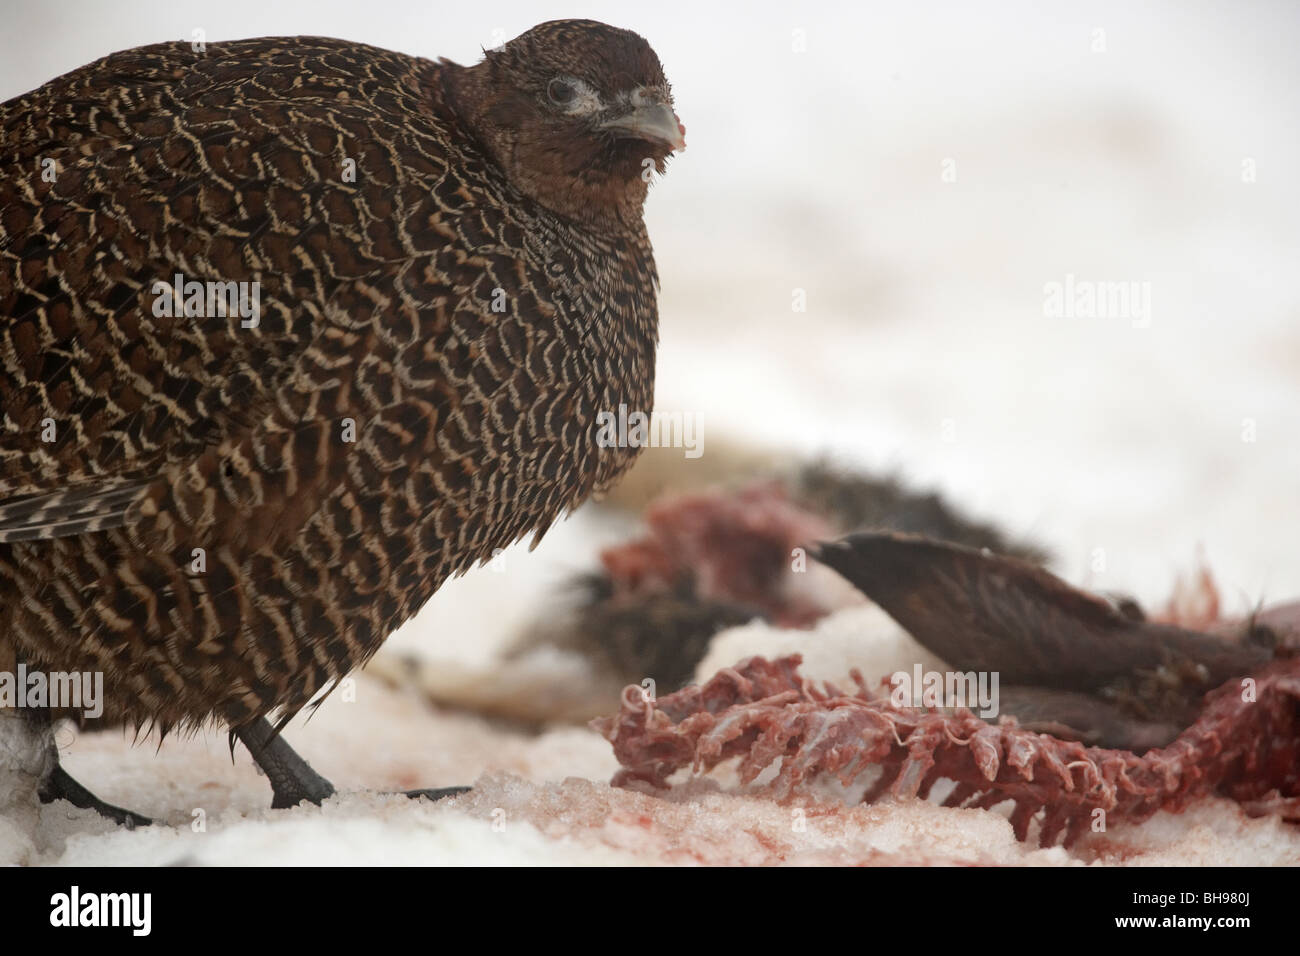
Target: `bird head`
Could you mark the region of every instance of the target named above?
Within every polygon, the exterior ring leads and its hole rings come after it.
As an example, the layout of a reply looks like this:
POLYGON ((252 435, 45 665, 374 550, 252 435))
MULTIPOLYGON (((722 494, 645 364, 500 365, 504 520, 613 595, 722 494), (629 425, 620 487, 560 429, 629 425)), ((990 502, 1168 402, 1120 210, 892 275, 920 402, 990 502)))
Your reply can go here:
POLYGON ((459 114, 516 188, 552 211, 580 221, 636 227, 652 175, 664 173, 669 155, 685 148, 684 129, 673 110, 671 91, 657 56, 642 36, 591 20, 559 20, 541 24, 500 47, 486 52, 484 61, 470 68, 454 67, 447 82, 450 98, 459 114))

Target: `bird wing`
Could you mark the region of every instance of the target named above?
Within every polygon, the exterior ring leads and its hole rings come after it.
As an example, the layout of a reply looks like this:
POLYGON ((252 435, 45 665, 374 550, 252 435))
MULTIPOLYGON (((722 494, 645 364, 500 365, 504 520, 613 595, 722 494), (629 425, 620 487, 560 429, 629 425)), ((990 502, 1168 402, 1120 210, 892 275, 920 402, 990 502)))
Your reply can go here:
POLYGON ((53 493, 20 495, 0 502, 0 543, 56 538, 118 527, 125 523, 128 509, 148 484, 148 479, 107 478, 92 480, 53 493))
POLYGON ((1073 588, 1041 568, 1023 561, 907 534, 861 533, 819 546, 817 558, 840 573, 908 630, 917 640, 959 670, 998 671, 1003 682, 1080 690, 1096 688, 1110 677, 1160 663, 1158 651, 1133 639, 1133 623, 1101 599, 1073 588))
MULTIPOLYGON (((364 324, 377 310, 394 311, 393 281, 422 264, 421 294, 455 293, 457 262, 419 261, 392 219, 410 214, 445 170, 440 144, 407 120, 428 111, 427 96, 406 76, 415 60, 341 41, 295 37, 224 44, 199 52, 180 42, 116 53, 0 107, 0 542, 55 537, 120 525, 137 515, 148 484, 176 477, 214 448, 235 449, 251 429, 265 427, 289 381, 327 354, 339 354, 338 337, 349 324, 364 324), (243 283, 250 304, 255 282, 259 313, 255 328, 241 314, 195 316, 159 314, 158 299, 179 273, 185 282, 243 283)), ((440 224, 426 214, 424 248, 436 248, 440 224)), ((315 426, 285 420, 274 428, 302 431, 315 426)))
POLYGON ((815 557, 841 574, 881 607, 921 643, 958 670, 997 671, 1005 683, 1077 691, 1094 691, 1126 682, 1139 672, 1178 671, 1184 663, 1196 673, 1191 682, 1208 689, 1232 676, 1248 673, 1270 658, 1268 649, 1168 625, 1131 619, 1099 597, 1073 587, 1036 565, 1017 559, 911 535, 884 533, 860 533, 818 546, 815 557))

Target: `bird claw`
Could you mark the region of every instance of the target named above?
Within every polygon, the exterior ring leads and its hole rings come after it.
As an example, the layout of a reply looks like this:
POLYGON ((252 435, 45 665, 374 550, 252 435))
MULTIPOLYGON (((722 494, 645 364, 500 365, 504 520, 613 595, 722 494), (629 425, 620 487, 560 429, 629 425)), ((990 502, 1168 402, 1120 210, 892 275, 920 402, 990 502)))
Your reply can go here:
POLYGON ((422 789, 404 791, 405 795, 412 799, 423 798, 435 802, 440 800, 457 796, 472 791, 472 786, 452 786, 451 787, 422 789))

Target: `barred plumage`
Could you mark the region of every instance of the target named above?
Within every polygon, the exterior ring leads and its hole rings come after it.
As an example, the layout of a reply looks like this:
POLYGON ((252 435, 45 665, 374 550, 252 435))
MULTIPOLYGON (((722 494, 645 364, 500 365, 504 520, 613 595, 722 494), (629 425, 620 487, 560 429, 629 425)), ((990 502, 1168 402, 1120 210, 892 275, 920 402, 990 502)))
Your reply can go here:
POLYGON ((543 23, 468 69, 329 38, 260 39, 208 45, 162 44, 114 54, 0 106, 0 641, 41 668, 103 672, 113 715, 165 729, 215 718, 237 727, 275 710, 293 714, 329 683, 364 661, 446 581, 615 482, 637 451, 596 445, 596 413, 609 408, 651 408, 657 328, 655 264, 640 215, 651 167, 661 173, 680 137, 660 63, 640 36, 588 21, 543 23), (178 274, 184 282, 257 283, 258 315, 187 316, 170 291, 178 274), (566 86, 596 93, 595 111, 564 104, 566 86))

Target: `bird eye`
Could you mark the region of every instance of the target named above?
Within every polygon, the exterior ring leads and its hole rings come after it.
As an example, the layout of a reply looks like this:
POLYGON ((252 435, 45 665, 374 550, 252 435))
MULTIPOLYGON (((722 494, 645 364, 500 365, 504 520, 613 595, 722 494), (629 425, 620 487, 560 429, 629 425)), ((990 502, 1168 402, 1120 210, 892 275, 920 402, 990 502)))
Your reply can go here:
POLYGON ((576 95, 576 90, 572 84, 556 77, 549 82, 547 89, 548 98, 555 104, 561 106, 566 106, 572 103, 576 95))

